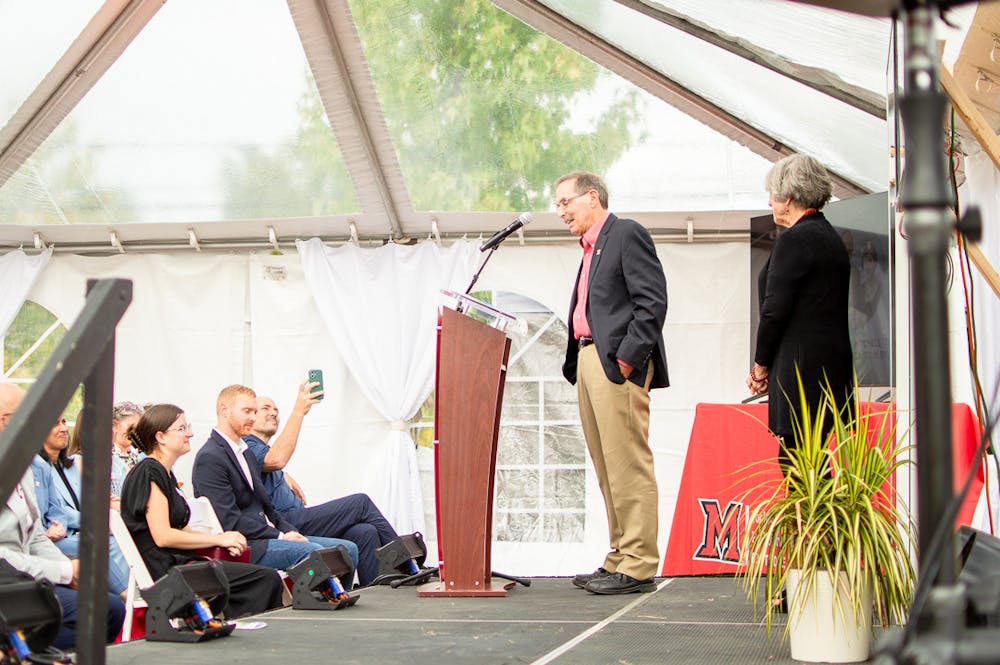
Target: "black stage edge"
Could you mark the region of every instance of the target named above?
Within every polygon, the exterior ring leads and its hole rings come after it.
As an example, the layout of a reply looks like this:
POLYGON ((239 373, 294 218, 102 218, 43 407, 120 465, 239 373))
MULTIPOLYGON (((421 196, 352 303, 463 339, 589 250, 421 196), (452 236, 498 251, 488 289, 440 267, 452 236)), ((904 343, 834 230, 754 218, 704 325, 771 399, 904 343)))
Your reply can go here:
POLYGON ((788 644, 780 639, 785 625, 776 623, 770 640, 736 579, 729 577, 659 579, 656 593, 598 597, 572 586, 569 578, 534 578, 531 588, 515 587, 506 598, 418 598, 414 589, 364 588, 357 606, 337 612, 278 610, 252 618, 268 623, 260 630, 238 630, 227 638, 199 644, 150 643, 141 640, 108 648, 108 665, 167 663, 177 665, 223 663, 247 665, 371 664, 538 663, 607 664, 791 664, 788 644))

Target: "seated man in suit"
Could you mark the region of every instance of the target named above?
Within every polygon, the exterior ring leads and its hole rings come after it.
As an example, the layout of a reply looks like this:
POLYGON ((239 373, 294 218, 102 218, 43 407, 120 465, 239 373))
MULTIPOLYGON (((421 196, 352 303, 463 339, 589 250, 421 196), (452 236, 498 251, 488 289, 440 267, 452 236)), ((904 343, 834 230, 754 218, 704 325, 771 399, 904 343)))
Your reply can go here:
POLYGON ((306 506, 301 488, 283 469, 288 462, 296 447, 303 418, 322 393, 310 393, 319 384, 306 382, 300 386, 290 417, 280 435, 269 445, 279 426, 278 410, 273 399, 258 395, 256 418, 250 435, 243 437, 257 465, 270 499, 276 510, 303 534, 348 539, 358 545, 358 579, 362 587, 369 584, 378 576, 378 562, 374 550, 397 538, 396 532, 367 494, 354 494, 313 506, 306 506))
POLYGON ((240 531, 250 543, 252 563, 285 570, 316 550, 339 545, 345 545, 357 567, 358 547, 351 541, 302 535, 275 510, 265 490, 254 461, 241 437, 250 433, 256 415, 256 395, 251 388, 232 384, 221 391, 217 400, 217 424, 208 440, 196 454, 192 476, 195 495, 208 497, 223 528, 228 531, 240 531))
MULTIPOLYGON (((51 646, 68 651, 74 648, 77 617, 77 586, 79 575, 79 560, 66 557, 46 536, 46 530, 40 519, 41 515, 35 498, 33 478, 29 467, 11 495, 0 510, 0 557, 14 568, 35 578, 51 582, 63 613, 60 629, 51 646)), ((4 428, 25 395, 20 387, 9 383, 0 383, 0 432, 4 428)), ((107 625, 106 640, 111 643, 121 630, 125 614, 124 604, 118 596, 108 593, 107 625)))

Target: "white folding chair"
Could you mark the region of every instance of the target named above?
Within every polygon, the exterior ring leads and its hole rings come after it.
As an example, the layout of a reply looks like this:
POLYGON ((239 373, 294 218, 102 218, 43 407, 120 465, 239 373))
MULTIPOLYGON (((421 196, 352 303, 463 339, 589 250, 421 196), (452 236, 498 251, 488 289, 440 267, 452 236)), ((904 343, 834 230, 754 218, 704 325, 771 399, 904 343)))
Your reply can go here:
POLYGON ((220 522, 209 499, 205 496, 194 498, 185 497, 190 510, 190 516, 187 527, 193 531, 206 534, 220 534, 224 532, 220 522))
POLYGON ((141 598, 140 589, 152 586, 154 582, 138 549, 120 514, 117 510, 111 509, 109 513, 109 524, 111 532, 121 551, 129 568, 129 577, 125 602, 126 612, 122 632, 122 642, 129 641, 131 637, 134 613, 135 608, 147 607, 145 601, 141 598))

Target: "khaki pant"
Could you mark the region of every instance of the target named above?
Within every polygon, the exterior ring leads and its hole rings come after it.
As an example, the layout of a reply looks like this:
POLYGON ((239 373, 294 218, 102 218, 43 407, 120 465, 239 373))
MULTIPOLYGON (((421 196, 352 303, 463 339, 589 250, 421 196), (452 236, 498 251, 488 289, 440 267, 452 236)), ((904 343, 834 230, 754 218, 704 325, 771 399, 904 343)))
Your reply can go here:
POLYGON ((605 502, 609 527, 610 549, 603 566, 607 571, 623 573, 640 580, 656 576, 659 562, 657 542, 658 528, 658 493, 654 470, 653 457, 648 441, 649 417, 649 384, 652 377, 652 366, 647 373, 646 385, 642 388, 627 380, 621 386, 607 379, 598 355, 596 345, 591 344, 579 351, 577 382, 580 414, 584 433, 605 502))

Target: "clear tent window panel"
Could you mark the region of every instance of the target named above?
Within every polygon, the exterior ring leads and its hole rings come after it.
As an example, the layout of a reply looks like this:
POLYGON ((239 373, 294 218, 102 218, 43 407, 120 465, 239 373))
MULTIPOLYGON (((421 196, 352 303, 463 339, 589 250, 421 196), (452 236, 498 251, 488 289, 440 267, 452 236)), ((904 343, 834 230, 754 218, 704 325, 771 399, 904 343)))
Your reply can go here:
POLYGON ((534 385, 519 383, 511 383, 505 387, 501 417, 507 420, 527 420, 537 415, 539 397, 537 389, 534 385))
MULTIPOLYGON (((764 188, 765 175, 772 166, 771 162, 645 91, 638 91, 639 98, 643 105, 643 132, 641 138, 610 166, 605 175, 612 210, 634 212, 740 210, 767 208, 767 195, 764 188)), ((622 80, 619 85, 632 85, 622 80)))
POLYGON ((0 126, 6 123, 52 67, 102 4, 102 0, 0 0, 0 101, 0 126))
MULTIPOLYGON (((582 543, 586 522, 586 479, 589 466, 576 398, 576 388, 567 383, 561 372, 568 330, 565 324, 543 305, 528 297, 505 291, 479 291, 474 296, 526 321, 528 334, 512 336, 498 440, 494 494, 493 539, 500 542, 582 543)), ((433 394, 410 425, 419 444, 430 446, 433 439, 433 394)), ((425 503, 425 519, 429 533, 436 529, 436 515, 433 500, 425 503)), ((427 497, 434 497, 434 474, 427 473, 421 478, 427 497)))
POLYGON ((175 0, 165 5, 59 127, 0 190, 0 216, 24 224, 74 223, 188 222, 320 216, 356 212, 360 207, 321 102, 286 3, 262 2, 175 0))
POLYGON ((884 96, 890 20, 831 10, 811 5, 780 0, 644 0, 650 7, 680 16, 741 43, 758 47, 796 64, 823 69, 846 82, 856 84, 884 96))
MULTIPOLYGON (((680 85, 796 150, 816 156, 830 168, 871 191, 883 191, 888 187, 885 148, 888 130, 885 117, 878 118, 668 25, 662 24, 611 0, 545 0, 543 4, 658 71, 680 85)), ((884 81, 889 47, 890 25, 886 22, 869 28, 858 40, 874 35, 882 46, 880 58, 870 64, 866 85, 874 85, 875 78, 884 81)), ((759 27, 769 21, 769 15, 762 11, 752 23, 759 27)), ((687 154, 683 158, 693 159, 697 155, 687 154)))
POLYGON ((571 163, 603 172, 630 142, 638 112, 633 99, 608 99, 576 124, 589 122, 587 129, 571 127, 575 99, 593 90, 601 71, 593 63, 500 10, 486 0, 385 0, 377 3, 352 0, 351 9, 414 208, 420 210, 518 211, 548 209, 552 182, 571 163))
POLYGON ((761 183, 769 162, 508 14, 484 0, 389 0, 377 4, 352 0, 351 9, 414 208, 420 210, 522 211, 551 209, 552 181, 569 171, 588 170, 607 176, 615 209, 637 211, 742 209, 767 205, 761 183))
POLYGON ((497 458, 496 501, 494 536, 497 541, 568 543, 582 542, 586 519, 586 479, 588 463, 574 388, 563 377, 561 371, 568 331, 566 325, 543 305, 532 299, 512 292, 493 291, 490 300, 494 305, 525 320, 528 326, 527 335, 512 337, 497 458), (510 394, 516 394, 516 406, 508 410, 506 404, 510 394))
MULTIPOLYGON (((6 332, 0 338, 0 380, 13 382, 21 385, 26 391, 36 381, 52 354, 67 332, 67 326, 46 308, 30 300, 26 300, 6 332)), ((82 385, 76 391, 64 410, 64 414, 71 423, 75 422, 82 408, 82 385)))

